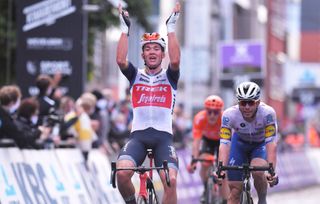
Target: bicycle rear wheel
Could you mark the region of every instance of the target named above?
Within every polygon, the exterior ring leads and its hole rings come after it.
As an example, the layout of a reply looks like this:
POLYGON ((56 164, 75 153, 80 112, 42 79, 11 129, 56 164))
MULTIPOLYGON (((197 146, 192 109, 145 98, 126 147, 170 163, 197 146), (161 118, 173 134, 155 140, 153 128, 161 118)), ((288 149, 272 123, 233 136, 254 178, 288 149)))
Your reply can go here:
POLYGON ((137 204, 148 204, 146 198, 142 196, 138 196, 137 199, 137 204))
POLYGON ((149 199, 148 202, 149 200, 148 204, 159 204, 159 200, 155 190, 153 186, 152 187, 150 190, 148 190, 149 199))

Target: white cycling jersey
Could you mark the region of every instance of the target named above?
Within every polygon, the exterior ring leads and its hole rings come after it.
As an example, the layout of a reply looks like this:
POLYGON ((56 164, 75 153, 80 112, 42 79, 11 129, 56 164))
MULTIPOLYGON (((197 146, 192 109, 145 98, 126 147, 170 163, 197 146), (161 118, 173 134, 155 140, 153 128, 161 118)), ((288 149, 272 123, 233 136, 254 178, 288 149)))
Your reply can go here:
POLYGON ((222 117, 222 123, 220 133, 220 142, 225 143, 230 143, 232 134, 238 134, 240 140, 250 143, 266 142, 267 143, 273 141, 277 136, 277 125, 276 114, 273 108, 269 106, 262 102, 260 102, 257 111, 255 118, 252 122, 247 122, 243 117, 239 109, 238 105, 233 106, 225 110, 222 117))
POLYGON ((145 69, 137 69, 130 63, 127 71, 123 71, 123 74, 127 77, 130 82, 131 88, 130 87, 133 110, 132 132, 138 130, 143 130, 151 127, 157 130, 164 131, 172 134, 172 116, 173 110, 175 103, 177 84, 179 76, 179 72, 172 72, 169 67, 167 70, 162 69, 161 72, 155 75, 148 75, 145 71, 145 69))

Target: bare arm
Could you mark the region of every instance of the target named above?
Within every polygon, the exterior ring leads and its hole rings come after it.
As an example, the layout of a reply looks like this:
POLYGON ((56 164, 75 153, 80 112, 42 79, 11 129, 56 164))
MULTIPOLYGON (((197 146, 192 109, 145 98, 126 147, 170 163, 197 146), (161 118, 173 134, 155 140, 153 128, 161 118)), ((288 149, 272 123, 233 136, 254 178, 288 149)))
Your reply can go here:
POLYGON ((173 32, 169 33, 168 34, 168 51, 170 60, 171 68, 174 70, 179 70, 180 64, 180 47, 175 33, 173 32))
POLYGON ((230 147, 231 144, 230 143, 226 144, 224 143, 220 143, 219 150, 219 156, 218 161, 222 161, 223 163, 223 165, 227 165, 229 157, 230 147))
POLYGON ((275 170, 277 159, 277 150, 276 152, 277 146, 276 141, 271 141, 273 142, 270 142, 266 144, 267 156, 267 160, 269 163, 273 163, 274 168, 275 170))
POLYGON ((128 48, 128 38, 127 34, 123 33, 122 33, 119 40, 117 48, 117 58, 116 56, 117 63, 121 70, 124 69, 128 68, 128 62, 126 56, 127 58, 128 48))
POLYGON ((199 138, 194 138, 192 148, 192 155, 194 158, 198 158, 199 154, 199 149, 201 140, 200 138, 198 139, 199 138))

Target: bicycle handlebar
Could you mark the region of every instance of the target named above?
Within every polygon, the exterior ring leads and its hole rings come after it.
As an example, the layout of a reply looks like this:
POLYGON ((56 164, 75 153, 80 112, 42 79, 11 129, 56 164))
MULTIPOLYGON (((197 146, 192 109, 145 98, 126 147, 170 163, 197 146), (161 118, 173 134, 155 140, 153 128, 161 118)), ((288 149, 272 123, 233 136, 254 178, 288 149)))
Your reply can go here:
POLYGON ((133 171, 137 173, 142 174, 148 171, 155 170, 164 170, 165 174, 165 177, 167 185, 170 186, 170 181, 169 172, 168 163, 165 159, 163 162, 163 167, 149 167, 141 166, 137 167, 117 168, 116 166, 116 162, 111 162, 111 176, 110 180, 113 187, 114 188, 116 188, 116 172, 119 171, 126 170, 133 171))
POLYGON ((218 176, 218 178, 224 178, 225 175, 221 175, 221 171, 228 170, 234 170, 245 171, 243 172, 248 173, 251 171, 268 171, 271 176, 274 176, 275 174, 274 167, 273 169, 273 164, 271 163, 270 162, 268 166, 251 166, 247 163, 244 164, 240 166, 224 166, 222 165, 222 161, 219 161, 218 166, 216 173, 218 176))

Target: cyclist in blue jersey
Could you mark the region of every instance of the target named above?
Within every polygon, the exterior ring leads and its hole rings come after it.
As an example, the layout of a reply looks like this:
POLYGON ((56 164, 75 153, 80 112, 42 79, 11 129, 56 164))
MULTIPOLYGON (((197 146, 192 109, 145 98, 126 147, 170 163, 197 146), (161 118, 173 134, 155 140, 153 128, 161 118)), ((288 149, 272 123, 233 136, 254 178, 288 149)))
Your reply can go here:
MULTIPOLYGON (((236 96, 239 103, 225 110, 222 116, 222 122, 220 134, 219 160, 223 162, 223 165, 241 165, 244 163, 248 163, 253 166, 266 166, 270 163, 273 163, 275 169, 277 155, 276 150, 277 142, 277 120, 275 110, 271 107, 260 101, 260 88, 255 82, 242 82, 236 89, 236 96)), ((255 188, 259 199, 258 204, 266 204, 266 199, 268 183, 269 181, 270 186, 277 184, 278 180, 277 175, 271 176, 270 174, 259 171, 253 172, 252 173, 255 188)), ((242 171, 228 171, 228 179, 230 190, 230 195, 228 199, 228 204, 239 204, 240 196, 242 189, 242 171)))
MULTIPOLYGON (((167 160, 169 168, 170 186, 166 184, 164 171, 159 172, 164 188, 164 193, 162 203, 167 204, 177 204, 176 182, 178 169, 178 159, 173 145, 172 126, 172 115, 176 97, 177 87, 180 71, 180 47, 175 32, 175 26, 180 13, 180 4, 176 3, 172 13, 166 22, 168 42, 168 51, 170 62, 167 69, 162 68, 162 61, 165 57, 166 41, 157 33, 145 33, 142 37, 141 42, 142 52, 141 57, 143 58, 145 66, 140 70, 127 60, 130 21, 128 12, 123 10, 119 5, 120 22, 122 33, 119 40, 117 50, 117 63, 121 71, 128 80, 130 84, 130 89, 133 112, 132 128, 129 141, 122 148, 118 158, 117 165, 120 168, 140 166, 143 162, 147 153, 147 149, 153 149, 155 165, 158 167, 162 165, 163 160, 167 160)), ((135 190, 131 181, 134 171, 121 171, 117 173, 118 188, 126 203, 136 203, 135 194, 135 190)))

